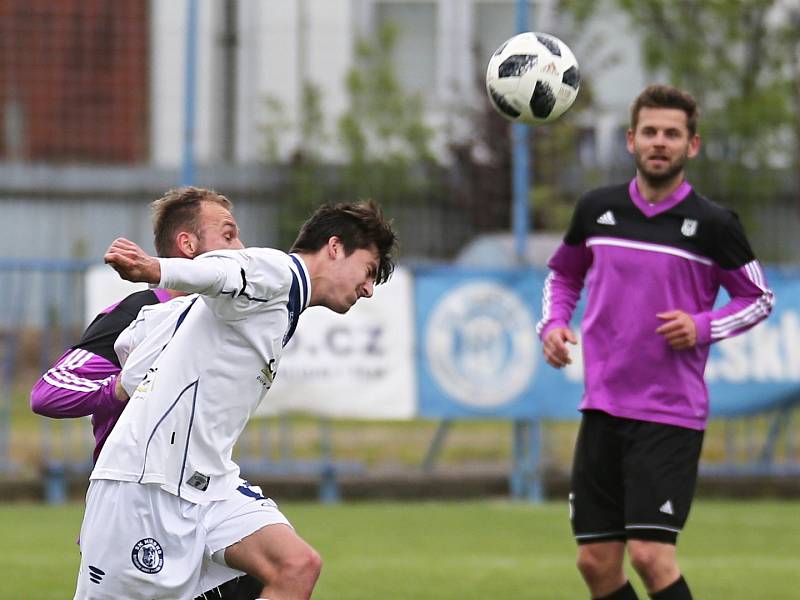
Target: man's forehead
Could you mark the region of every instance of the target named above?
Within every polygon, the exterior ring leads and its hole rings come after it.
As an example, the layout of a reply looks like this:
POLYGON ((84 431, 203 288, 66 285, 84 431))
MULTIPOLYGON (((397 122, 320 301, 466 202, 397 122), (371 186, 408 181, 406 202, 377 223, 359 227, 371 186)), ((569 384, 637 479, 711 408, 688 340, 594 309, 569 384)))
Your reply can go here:
POLYGON ((380 264, 380 258, 376 244, 372 244, 365 248, 359 248, 354 251, 352 255, 360 256, 358 260, 368 264, 372 268, 377 271, 380 264))
POLYGON ((371 260, 377 264, 380 260, 379 252, 376 244, 371 244, 368 248, 364 249, 369 253, 371 260))
POLYGON ((669 127, 688 128, 688 119, 686 114, 682 109, 668 108, 644 107, 639 111, 638 128, 647 127, 667 128, 669 127))
POLYGON ((210 220, 219 221, 225 223, 231 223, 236 225, 235 219, 230 211, 225 207, 219 204, 212 202, 204 202, 201 211, 201 217, 205 220, 210 220))

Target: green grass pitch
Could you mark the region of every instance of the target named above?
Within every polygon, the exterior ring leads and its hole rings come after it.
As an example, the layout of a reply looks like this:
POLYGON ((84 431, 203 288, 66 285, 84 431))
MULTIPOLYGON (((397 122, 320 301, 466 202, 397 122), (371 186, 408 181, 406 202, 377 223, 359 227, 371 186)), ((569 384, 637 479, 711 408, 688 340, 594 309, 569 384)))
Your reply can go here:
MULTIPOLYGON (((588 597, 574 565, 575 548, 571 539, 564 504, 547 503, 539 506, 501 501, 452 503, 347 503, 330 507, 311 503, 286 503, 281 506, 301 535, 319 550, 326 562, 314 598, 318 600, 482 600, 561 599, 580 600, 588 597)), ((680 564, 698 600, 787 600, 800 598, 800 502, 723 502, 697 501, 680 544, 680 564)), ((21 504, 0 504, 0 530, 4 535, 0 563, 0 599, 40 600, 71 598, 79 559, 75 540, 82 514, 82 504, 61 507, 21 504)), ((647 597, 633 576, 641 598, 647 597)))

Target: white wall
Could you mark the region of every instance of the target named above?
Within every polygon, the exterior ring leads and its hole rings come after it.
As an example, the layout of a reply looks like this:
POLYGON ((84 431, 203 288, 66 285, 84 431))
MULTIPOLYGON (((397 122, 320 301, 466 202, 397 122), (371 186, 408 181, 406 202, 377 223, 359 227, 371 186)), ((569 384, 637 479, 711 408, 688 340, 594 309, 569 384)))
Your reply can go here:
MULTIPOLYGON (((236 88, 235 162, 256 163, 265 157, 263 126, 269 118, 264 100, 271 95, 286 105, 290 124, 304 118, 300 97, 303 78, 312 82, 322 91, 327 130, 334 140, 325 151, 328 158, 336 158, 335 121, 348 106, 344 81, 352 61, 354 40, 361 33, 369 33, 379 19, 400 17, 410 31, 398 46, 398 66, 402 69, 420 69, 422 74, 400 71, 401 81, 426 83, 425 97, 430 123, 443 132, 445 125, 459 131, 459 123, 451 123, 457 105, 475 101, 474 72, 481 69, 471 47, 476 37, 488 44, 508 21, 509 35, 514 29, 514 0, 239 0, 236 88), (426 41, 414 38, 430 28, 435 40, 426 41), (419 23, 419 17, 432 15, 434 23, 419 23)), ((644 84, 637 43, 621 14, 613 12, 608 5, 601 20, 576 39, 566 40, 578 56, 584 74, 601 73, 595 79, 599 113, 589 121, 598 127, 597 142, 601 157, 608 154, 606 146, 613 141, 619 121, 625 122, 629 102, 644 84)), ((187 0, 152 0, 151 143, 153 161, 159 165, 174 167, 181 164, 183 131, 187 0)), ((220 161, 220 136, 224 117, 220 100, 224 83, 221 38, 224 3, 218 0, 199 0, 195 148, 198 165, 220 161)), ((555 0, 538 0, 529 8, 533 28, 558 34, 561 22, 555 0)), ((281 151, 285 155, 297 144, 296 127, 292 125, 283 137, 281 151)))
MULTIPOLYGON (((235 158, 237 162, 258 162, 264 155, 262 127, 267 118, 265 99, 271 95, 284 103, 293 122, 302 117, 303 111, 299 104, 303 76, 324 91, 323 106, 332 116, 341 113, 347 105, 343 83, 349 65, 354 31, 350 0, 239 0, 238 5, 238 48, 237 52, 235 158), (299 24, 305 22, 305 55, 299 53, 301 37, 299 24)), ((187 0, 151 0, 151 120, 151 138, 152 158, 159 165, 175 167, 181 164, 184 117, 184 96, 187 0)), ((223 3, 216 0, 198 0, 197 75, 197 92, 195 138, 196 161, 201 164, 219 160, 220 154, 218 137, 223 119, 219 98, 224 81, 220 69, 224 68, 221 43, 223 3)), ((294 146, 296 140, 288 135, 284 150, 294 146)))

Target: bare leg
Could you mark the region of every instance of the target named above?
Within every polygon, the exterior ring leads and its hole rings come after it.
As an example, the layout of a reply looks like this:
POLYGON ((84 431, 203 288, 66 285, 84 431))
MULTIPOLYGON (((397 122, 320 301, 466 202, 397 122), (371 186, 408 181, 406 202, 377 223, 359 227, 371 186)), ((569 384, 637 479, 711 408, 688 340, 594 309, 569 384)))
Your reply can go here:
POLYGON ((675 545, 666 543, 641 540, 628 540, 628 547, 631 563, 641 578, 647 589, 648 593, 652 594, 665 588, 676 581, 681 575, 677 563, 675 545))
POLYGON ((265 583, 261 596, 273 600, 308 600, 321 571, 322 562, 317 552, 296 534, 291 527, 281 524, 277 524, 264 527, 227 548, 225 552, 225 561, 230 567, 244 571, 265 583))
POLYGON ((593 598, 606 596, 622 587, 627 581, 623 567, 625 544, 621 540, 578 545, 578 551, 577 566, 586 583, 593 598))

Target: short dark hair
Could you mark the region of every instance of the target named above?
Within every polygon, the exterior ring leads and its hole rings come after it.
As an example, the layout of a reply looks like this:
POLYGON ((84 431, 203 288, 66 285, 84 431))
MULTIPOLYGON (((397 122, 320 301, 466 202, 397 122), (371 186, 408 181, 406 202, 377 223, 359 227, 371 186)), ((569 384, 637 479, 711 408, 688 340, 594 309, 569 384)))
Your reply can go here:
POLYGON ((152 216, 154 236, 154 243, 158 256, 163 257, 171 256, 176 234, 182 230, 188 231, 198 235, 199 219, 200 210, 203 202, 210 202, 218 204, 231 211, 233 205, 231 201, 224 196, 210 189, 186 186, 169 190, 165 195, 150 204, 152 216))
POLYGON ((330 238, 336 236, 341 240, 347 255, 358 249, 369 249, 374 246, 377 250, 379 262, 376 278, 376 284, 384 283, 389 279, 394 269, 395 254, 397 246, 397 238, 390 221, 385 220, 381 207, 372 200, 358 203, 342 203, 334 205, 326 205, 319 207, 303 225, 291 249, 292 252, 316 252, 328 243, 330 238))
POLYGON ((638 123, 640 110, 645 107, 650 108, 674 108, 684 111, 687 117, 687 127, 691 137, 697 133, 700 111, 696 101, 690 94, 673 86, 660 84, 653 84, 646 87, 637 97, 631 107, 631 128, 634 132, 638 123))

